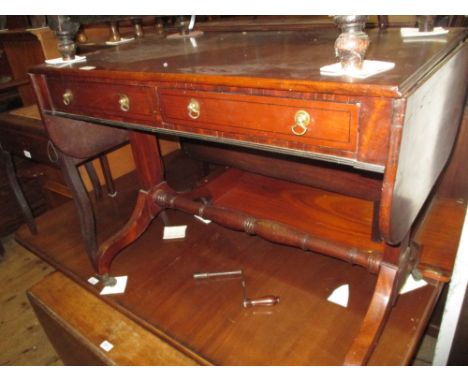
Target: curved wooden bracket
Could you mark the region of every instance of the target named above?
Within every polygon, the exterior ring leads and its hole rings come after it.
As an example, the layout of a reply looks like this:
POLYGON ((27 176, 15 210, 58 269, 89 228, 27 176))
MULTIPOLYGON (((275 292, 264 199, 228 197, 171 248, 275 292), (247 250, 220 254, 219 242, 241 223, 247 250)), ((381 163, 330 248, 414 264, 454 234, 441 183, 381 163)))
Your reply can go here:
POLYGON ((142 235, 152 221, 162 209, 162 208, 154 204, 152 200, 151 193, 140 189, 134 209, 131 216, 125 226, 100 246, 96 258, 96 262, 95 267, 99 275, 107 274, 109 271, 110 265, 115 256, 124 248, 129 245, 142 235))
POLYGON ((374 293, 358 334, 355 338, 350 349, 347 354, 344 361, 344 365, 364 365, 368 360, 378 340, 391 309, 392 303, 397 290, 397 283, 398 267, 387 263, 381 263, 376 285, 374 293))

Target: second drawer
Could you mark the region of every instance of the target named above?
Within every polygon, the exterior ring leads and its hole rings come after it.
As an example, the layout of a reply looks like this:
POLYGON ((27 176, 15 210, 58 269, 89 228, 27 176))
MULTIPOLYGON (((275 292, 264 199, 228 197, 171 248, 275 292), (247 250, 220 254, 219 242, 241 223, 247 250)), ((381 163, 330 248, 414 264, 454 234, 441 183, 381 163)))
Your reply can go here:
POLYGON ((161 115, 164 122, 232 133, 254 135, 262 137, 302 143, 313 146, 320 146, 349 151, 355 151, 356 146, 359 111, 359 104, 305 100, 237 94, 232 94, 174 89, 159 89, 161 115))

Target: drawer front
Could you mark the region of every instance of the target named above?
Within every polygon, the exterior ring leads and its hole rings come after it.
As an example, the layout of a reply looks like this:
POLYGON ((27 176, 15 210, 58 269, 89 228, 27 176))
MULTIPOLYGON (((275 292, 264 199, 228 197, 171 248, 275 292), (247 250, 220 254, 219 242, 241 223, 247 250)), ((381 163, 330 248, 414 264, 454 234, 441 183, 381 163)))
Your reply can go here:
POLYGON ((54 109, 58 111, 110 119, 125 120, 152 120, 155 111, 154 92, 154 88, 146 86, 130 85, 122 85, 109 83, 62 81, 50 79, 48 85, 54 109))
POLYGON ((171 124, 197 127, 203 129, 257 136, 271 139, 302 143, 313 146, 320 146, 349 151, 356 151, 356 146, 359 111, 359 104, 348 104, 342 103, 244 95, 168 89, 159 89, 159 99, 163 121, 171 124))

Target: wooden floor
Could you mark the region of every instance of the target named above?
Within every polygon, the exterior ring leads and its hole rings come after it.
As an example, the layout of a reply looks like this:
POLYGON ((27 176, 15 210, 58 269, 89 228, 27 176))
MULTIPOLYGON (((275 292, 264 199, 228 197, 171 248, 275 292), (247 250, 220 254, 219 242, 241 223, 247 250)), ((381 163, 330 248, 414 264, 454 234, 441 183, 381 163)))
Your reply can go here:
POLYGON ((26 290, 52 272, 53 268, 19 245, 12 235, 1 239, 5 249, 5 255, 0 261, 0 366, 15 365, 42 366, 40 365, 63 365, 53 349, 35 316, 26 296, 26 290))

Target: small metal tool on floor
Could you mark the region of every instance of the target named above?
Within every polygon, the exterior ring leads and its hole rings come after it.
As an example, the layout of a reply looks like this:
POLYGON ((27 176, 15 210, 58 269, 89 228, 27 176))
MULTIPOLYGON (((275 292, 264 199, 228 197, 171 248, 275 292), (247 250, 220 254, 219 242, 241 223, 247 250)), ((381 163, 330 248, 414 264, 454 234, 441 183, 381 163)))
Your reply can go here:
POLYGON ((235 277, 239 276, 241 279, 241 284, 243 292, 243 301, 242 305, 244 308, 266 306, 270 307, 275 305, 279 303, 280 298, 278 296, 270 295, 264 296, 256 299, 252 299, 247 297, 247 292, 245 279, 244 274, 242 270, 234 270, 236 271, 213 272, 196 273, 192 276, 197 280, 213 278, 230 277, 235 277))

